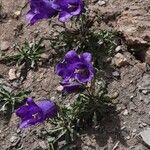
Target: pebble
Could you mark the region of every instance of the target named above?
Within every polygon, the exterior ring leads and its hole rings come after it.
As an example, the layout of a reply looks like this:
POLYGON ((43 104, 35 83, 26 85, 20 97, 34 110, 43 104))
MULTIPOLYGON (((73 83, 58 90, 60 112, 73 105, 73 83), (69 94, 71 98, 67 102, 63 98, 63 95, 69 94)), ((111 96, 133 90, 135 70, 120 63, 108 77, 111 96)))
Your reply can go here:
POLYGON ((146 129, 148 130, 145 130, 141 132, 140 131, 140 135, 145 143, 149 146, 150 146, 150 129, 146 129))
POLYGON ((130 136, 127 136, 126 139, 129 140, 130 138, 130 136))
POLYGON ((117 46, 115 50, 116 52, 120 52, 122 49, 120 45, 118 46, 117 46))
POLYGON ((134 95, 131 95, 130 97, 131 101, 134 97, 134 95))
POLYGON ((105 1, 99 0, 98 3, 99 6, 102 6, 106 4, 106 2, 105 1))
POLYGON ((113 76, 118 78, 119 76, 120 78, 120 73, 117 71, 116 71, 112 72, 112 74, 113 76))
POLYGON ((59 86, 55 89, 59 92, 62 92, 63 88, 63 86, 59 86))
POLYGON ((43 54, 42 53, 40 57, 47 60, 49 59, 49 55, 44 53, 43 54))
POLYGON ((136 133, 138 131, 135 129, 133 129, 133 133, 136 133))
POLYGON ((123 112, 124 117, 125 115, 126 117, 129 113, 127 109, 123 112))
POLYGON ((126 126, 122 126, 121 129, 122 130, 126 129, 126 126))
POLYGON ((127 59, 125 58, 123 54, 119 53, 117 53, 112 60, 112 64, 116 65, 117 67, 121 67, 127 65, 128 63, 127 59))
POLYGON ((143 122, 142 121, 139 125, 139 128, 142 128, 147 126, 147 124, 143 122))
POLYGON ((148 95, 148 90, 142 90, 142 93, 146 95, 147 93, 148 95))
POLYGON ((44 141, 40 141, 39 144, 39 146, 43 149, 41 150, 46 150, 47 148, 47 147, 44 141))
POLYGON ((16 19, 21 15, 21 11, 17 11, 15 12, 14 13, 14 18, 16 18, 16 19))
POLYGON ((9 80, 13 80, 17 79, 16 73, 16 69, 15 68, 11 68, 9 71, 8 76, 9 74, 9 80))
POLYGON ((18 139, 18 137, 17 136, 13 136, 10 138, 10 142, 13 143, 17 141, 18 139))
POLYGON ((10 47, 10 43, 7 41, 2 41, 0 44, 0 49, 1 51, 5 51, 9 49, 10 47))
POLYGON ((112 99, 116 99, 119 95, 119 93, 118 92, 114 92, 111 96, 112 99))
POLYGON ((20 132, 21 134, 21 131, 19 127, 16 132, 19 134, 20 132))

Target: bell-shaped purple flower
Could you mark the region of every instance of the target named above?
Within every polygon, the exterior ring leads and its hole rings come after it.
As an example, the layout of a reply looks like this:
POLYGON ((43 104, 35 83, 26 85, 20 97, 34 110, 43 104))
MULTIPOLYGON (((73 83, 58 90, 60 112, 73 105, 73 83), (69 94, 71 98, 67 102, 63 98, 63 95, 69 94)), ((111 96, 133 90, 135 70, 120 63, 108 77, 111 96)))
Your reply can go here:
POLYGON ((57 13, 57 10, 53 9, 52 4, 53 6, 53 2, 50 0, 51 1, 47 0, 29 0, 30 5, 30 9, 27 14, 26 17, 30 25, 32 25, 38 21, 38 20, 43 19, 47 19, 52 17, 56 15, 57 15, 58 11, 57 13))
POLYGON ((57 108, 54 102, 53 102, 49 100, 45 100, 34 102, 32 98, 27 98, 26 102, 27 103, 16 110, 16 115, 21 118, 20 128, 26 128, 32 125, 34 125, 38 123, 42 123, 44 121, 48 118, 54 118, 57 114, 57 108))
POLYGON ((62 92, 64 95, 69 94, 75 92, 77 92, 84 89, 84 86, 82 84, 75 81, 69 81, 67 82, 63 82, 59 83, 63 86, 62 92))
POLYGON ((68 52, 67 52, 62 63, 58 63, 60 64, 56 65, 55 70, 56 74, 57 74, 62 77, 63 80, 66 81, 73 80, 77 80, 78 82, 83 84, 88 82, 91 81, 94 76, 94 68, 91 61, 92 61, 92 57, 90 53, 86 52, 79 55, 73 50, 72 50, 68 52))
POLYGON ((65 22, 70 20, 71 17, 79 15, 82 13, 84 6, 84 4, 82 0, 54 0, 54 4, 53 7, 57 10, 59 11, 59 19, 61 22, 65 22))

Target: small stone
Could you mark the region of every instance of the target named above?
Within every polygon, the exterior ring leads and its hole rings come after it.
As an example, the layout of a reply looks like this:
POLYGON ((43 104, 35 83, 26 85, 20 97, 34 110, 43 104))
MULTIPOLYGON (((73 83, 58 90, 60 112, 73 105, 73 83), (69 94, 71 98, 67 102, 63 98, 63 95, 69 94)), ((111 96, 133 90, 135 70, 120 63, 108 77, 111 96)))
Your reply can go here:
POLYGON ((116 99, 119 95, 119 93, 118 92, 114 92, 111 96, 112 99, 116 99))
POLYGON ((120 77, 120 73, 118 71, 114 71, 113 73, 112 71, 112 75, 115 77, 119 78, 120 77))
POLYGON ((9 49, 10 47, 10 43, 7 41, 2 41, 0 44, 0 49, 1 51, 5 51, 9 49))
POLYGON ((44 150, 48 149, 44 141, 40 141, 39 144, 40 147, 44 150))
POLYGON ((142 93, 146 95, 147 93, 148 95, 148 90, 144 90, 146 89, 142 90, 142 93))
POLYGON ((125 126, 123 126, 122 125, 121 130, 123 130, 127 127, 125 126))
POLYGON ((126 110, 128 109, 124 110, 123 115, 126 115, 124 116, 128 115, 128 110, 126 110))
POLYGON ((18 18, 21 14, 21 11, 18 11, 14 12, 14 18, 18 18))
POLYGON ((11 68, 13 69, 10 69, 8 75, 9 73, 9 80, 13 80, 17 79, 16 73, 16 69, 15 68, 11 68))
POLYGON ((10 142, 13 143, 17 141, 18 139, 18 137, 17 136, 13 136, 10 138, 10 142))
POLYGON ((106 4, 106 2, 105 1, 99 0, 98 3, 99 6, 102 6, 106 4))
POLYGON ((120 52, 122 50, 121 46, 117 46, 115 50, 116 52, 120 52))
POLYGON ((21 131, 19 127, 16 132, 19 134, 20 132, 21 134, 21 131))
POLYGON ((138 131, 135 129, 133 129, 133 133, 136 133, 138 131))
POLYGON ((150 146, 150 129, 149 129, 142 131, 140 134, 140 135, 145 143, 149 146, 150 146))
POLYGON ((42 53, 40 57, 47 60, 48 58, 49 60, 49 55, 44 53, 43 54, 42 53))
POLYGON ((63 86, 59 86, 55 89, 59 92, 62 92, 63 88, 63 86))
POLYGON ((134 95, 131 95, 130 97, 131 101, 134 97, 134 95))
POLYGON ((124 66, 128 64, 127 59, 124 57, 125 56, 120 53, 117 53, 112 60, 112 64, 117 65, 115 66, 120 67, 124 66))
POLYGON ((130 136, 127 136, 126 139, 129 140, 130 138, 130 136))
POLYGON ((139 128, 143 128, 143 124, 141 122, 139 125, 139 128))
POLYGON ((143 127, 146 127, 148 125, 146 123, 142 122, 143 127))

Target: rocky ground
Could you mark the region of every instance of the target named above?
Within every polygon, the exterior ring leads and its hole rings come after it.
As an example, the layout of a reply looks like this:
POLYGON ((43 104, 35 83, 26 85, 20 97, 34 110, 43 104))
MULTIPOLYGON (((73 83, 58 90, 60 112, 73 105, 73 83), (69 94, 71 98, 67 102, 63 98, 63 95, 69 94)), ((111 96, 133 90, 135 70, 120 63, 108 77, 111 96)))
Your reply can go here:
MULTIPOLYGON (((115 66, 113 71, 108 71, 104 73, 105 77, 109 83, 108 88, 110 96, 117 98, 113 101, 116 107, 116 110, 111 110, 107 117, 102 120, 98 128, 94 129, 87 129, 81 137, 81 142, 78 149, 87 150, 148 150, 150 146, 150 71, 149 67, 150 63, 150 0, 103 0, 98 1, 92 1, 89 7, 92 14, 98 11, 98 15, 102 17, 100 22, 95 22, 95 26, 98 28, 115 30, 121 32, 123 36, 120 44, 116 47, 114 56, 111 60, 111 66, 115 66)), ((22 9, 26 6, 26 1, 13 0, 9 1, 2 0, 0 11, 0 46, 1 52, 11 53, 13 50, 13 45, 16 43, 23 43, 25 39, 30 40, 34 38, 46 37, 53 31, 48 22, 43 21, 33 26, 27 26, 25 19, 25 14, 28 9, 22 9)), ((36 71, 29 71, 26 80, 20 85, 12 70, 16 66, 7 66, 6 64, 0 63, 0 84, 4 84, 9 88, 28 89, 32 90, 32 95, 37 98, 41 98, 45 97, 57 100, 58 98, 57 92, 54 91, 58 84, 59 80, 54 74, 53 68, 50 62, 48 67, 41 67, 36 71)), ((18 150, 20 149, 25 150, 48 149, 47 141, 43 137, 45 131, 48 127, 46 123, 29 129, 22 130, 18 129, 18 120, 14 113, 8 121, 1 113, 0 136, 0 150, 18 150)), ((49 48, 46 42, 47 51, 51 52, 43 56, 51 59, 55 52, 49 48)))

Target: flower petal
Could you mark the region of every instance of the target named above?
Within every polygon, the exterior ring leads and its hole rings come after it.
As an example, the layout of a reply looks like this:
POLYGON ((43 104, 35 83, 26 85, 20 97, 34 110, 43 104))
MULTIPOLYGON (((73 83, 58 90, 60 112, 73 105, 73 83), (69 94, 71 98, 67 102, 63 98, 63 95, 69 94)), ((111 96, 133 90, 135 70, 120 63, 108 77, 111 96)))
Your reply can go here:
POLYGON ((68 22, 72 16, 71 14, 66 11, 61 11, 59 15, 59 21, 64 22, 68 22))
POLYGON ((80 56, 80 59, 85 62, 91 62, 92 61, 92 57, 91 53, 85 52, 86 53, 82 53, 80 56))
POLYGON ((56 116, 57 112, 57 109, 55 103, 51 101, 47 100, 39 101, 35 103, 32 98, 27 98, 26 103, 27 101, 27 105, 24 105, 19 108, 16 112, 16 115, 20 117, 21 119, 20 129, 21 128, 25 128, 35 124, 43 122, 44 120, 48 118, 52 118, 56 116))
POLYGON ((75 16, 80 14, 82 10, 81 6, 79 4, 75 10, 70 12, 71 14, 71 15, 75 16))
POLYGON ((72 50, 68 51, 65 55, 64 60, 70 63, 74 63, 79 61, 79 58, 75 50, 72 50))
POLYGON ((55 70, 56 74, 57 74, 62 77, 62 78, 67 80, 71 78, 72 76, 73 78, 74 72, 74 67, 75 69, 74 65, 62 63, 61 63, 57 65, 56 64, 55 70))
POLYGON ((52 8, 52 2, 51 2, 47 0, 30 0, 30 9, 27 14, 26 17, 30 25, 32 25, 38 21, 38 20, 42 19, 46 19, 50 18, 58 13, 57 12, 56 10, 52 8))
POLYGON ((74 82, 62 82, 61 84, 63 87, 63 93, 64 95, 67 94, 79 91, 79 90, 83 89, 82 85, 80 83, 74 82))
POLYGON ((79 70, 77 74, 76 72, 75 79, 82 83, 85 83, 91 81, 94 76, 94 74, 93 69, 94 69, 92 65, 91 64, 82 63, 78 64, 77 69, 78 70, 79 70))
POLYGON ((47 118, 52 118, 56 116, 57 112, 57 108, 55 103, 49 100, 41 100, 43 101, 39 101, 36 103, 38 106, 39 107, 42 109, 44 116, 45 120, 47 118))

